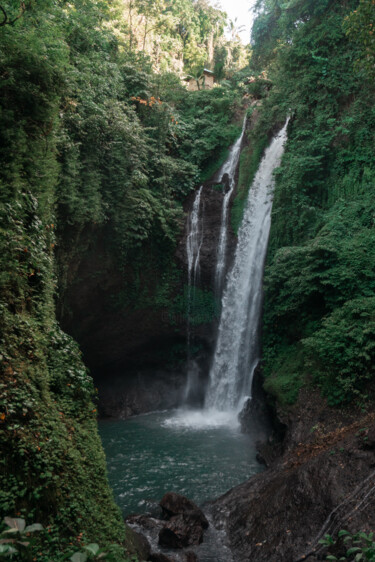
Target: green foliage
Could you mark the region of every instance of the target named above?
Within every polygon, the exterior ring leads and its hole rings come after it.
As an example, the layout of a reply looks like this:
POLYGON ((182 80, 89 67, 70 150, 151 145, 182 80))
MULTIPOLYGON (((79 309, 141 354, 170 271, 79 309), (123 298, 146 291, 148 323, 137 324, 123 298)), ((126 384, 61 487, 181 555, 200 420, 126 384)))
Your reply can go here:
MULTIPOLYGON (((3 522, 7 528, 0 535, 0 558, 13 559, 26 562, 34 560, 51 560, 48 555, 39 551, 44 548, 42 539, 40 541, 41 533, 46 532, 41 524, 35 523, 26 526, 26 519, 18 518, 5 517, 3 522)), ((109 548, 103 549, 96 543, 91 543, 86 545, 82 544, 80 550, 74 552, 75 549, 67 546, 65 552, 54 555, 54 562, 60 562, 67 560, 74 562, 85 562, 88 560, 101 560, 109 562, 116 562, 122 555, 118 545, 109 545, 109 548)), ((48 532, 52 531, 49 527, 48 532)))
POLYGON ((210 90, 191 92, 189 96, 183 95, 178 102, 181 116, 181 137, 180 154, 186 159, 197 164, 201 171, 199 178, 201 182, 206 181, 220 166, 226 158, 228 148, 240 134, 240 128, 232 123, 234 114, 239 105, 238 91, 226 86, 210 90))
MULTIPOLYGON (((101 132, 94 91, 101 92, 94 73, 89 76, 89 60, 83 70, 83 54, 80 59, 82 75, 72 63, 78 47, 95 58, 100 44, 110 49, 107 33, 100 34, 94 25, 90 43, 78 40, 80 34, 74 32, 76 20, 93 17, 93 11, 39 2, 28 7, 16 24, 1 29, 0 44, 1 87, 0 92, 1 129, 0 216, 0 370, 1 374, 0 393, 0 514, 21 516, 42 522, 45 529, 37 536, 46 555, 38 560, 57 560, 63 550, 72 542, 73 553, 83 537, 88 541, 99 540, 103 544, 118 542, 116 560, 125 560, 129 537, 113 500, 107 480, 105 460, 97 431, 93 383, 85 368, 77 345, 60 328, 55 319, 54 299, 56 284, 54 266, 56 186, 65 174, 63 148, 68 146, 74 156, 79 152, 74 135, 68 138, 64 115, 78 105, 86 134, 98 138, 101 132), (86 93, 84 105, 78 97, 78 91, 86 93), (77 95, 75 100, 69 97, 73 89, 77 95)), ((102 220, 103 207, 93 167, 85 166, 91 155, 87 152, 82 162, 72 156, 69 169, 77 191, 70 185, 70 194, 75 195, 74 208, 81 224, 88 220, 102 220), (85 171, 86 191, 78 180, 77 169, 85 171)), ((94 157, 99 155, 95 150, 102 140, 92 146, 94 157)), ((80 25, 80 33, 88 35, 85 26, 80 25)), ((109 79, 110 71, 107 64, 105 78, 109 79)))
POLYGON ((6 557, 13 558, 13 555, 17 555, 18 559, 32 560, 31 550, 35 543, 34 534, 36 532, 43 531, 43 526, 38 523, 26 526, 25 520, 20 518, 15 518, 5 517, 3 522, 8 528, 0 534, 0 557, 6 557))
POLYGON ((373 79, 374 74, 375 52, 375 37, 374 33, 375 17, 375 4, 370 0, 360 0, 359 4, 353 12, 346 17, 344 29, 352 41, 360 47, 361 55, 357 60, 357 69, 364 71, 362 75, 373 79))
POLYGON ((87 35, 86 18, 94 19, 96 12, 86 11, 81 22, 78 13, 67 11, 63 29, 72 51, 66 73, 68 86, 63 96, 63 109, 60 114, 62 126, 58 146, 61 169, 58 187, 58 217, 61 224, 73 226, 75 231, 90 223, 102 225, 109 223, 108 235, 116 249, 121 263, 129 259, 129 255, 157 236, 161 245, 175 241, 181 223, 183 199, 199 180, 199 169, 210 168, 236 136, 237 128, 229 124, 238 94, 227 88, 187 93, 179 80, 170 73, 152 75, 147 59, 114 49, 116 38, 109 26, 87 35), (82 33, 85 37, 85 48, 77 41, 82 33))
POLYGON ((266 379, 264 385, 265 390, 269 394, 283 407, 287 407, 295 403, 300 389, 306 384, 307 376, 303 350, 301 344, 297 344, 293 346, 279 346, 277 354, 270 353, 264 357, 266 367, 265 372, 266 379))
POLYGON ((270 0, 258 4, 262 11, 253 37, 255 58, 254 65, 268 64, 267 77, 272 84, 268 97, 264 99, 255 132, 270 130, 270 124, 281 121, 282 115, 291 114, 285 155, 277 172, 268 260, 265 274, 264 349, 266 384, 282 403, 290 402, 291 396, 283 381, 296 377, 295 354, 298 349, 300 384, 307 380, 320 387, 331 405, 366 397, 366 385, 373 377, 373 344, 375 337, 372 324, 375 281, 372 265, 374 258, 374 172, 373 153, 374 137, 373 84, 356 71, 356 62, 361 55, 361 45, 348 39, 346 18, 359 4, 355 1, 344 4, 327 1, 296 0, 283 5, 270 0), (260 37, 268 39, 260 44, 260 37))
POLYGON ((266 135, 251 138, 250 146, 244 148, 241 154, 239 169, 239 174, 235 199, 234 199, 231 212, 231 222, 234 232, 237 233, 242 221, 245 206, 247 201, 248 193, 260 163, 264 151, 268 143, 268 139, 266 135))
MULTIPOLYGON (((82 543, 95 545, 97 541, 120 562, 133 550, 130 530, 126 529, 109 490, 103 453, 96 428, 95 390, 76 343, 62 331, 56 320, 54 301, 56 289, 54 246, 60 247, 59 273, 66 273, 68 260, 80 260, 86 249, 77 243, 87 231, 106 237, 105 243, 125 280, 116 306, 170 309, 174 294, 181 290, 181 273, 173 263, 176 239, 182 225, 184 198, 198 182, 200 172, 230 145, 239 129, 230 125, 239 94, 227 87, 190 94, 173 73, 176 44, 182 48, 184 61, 191 66, 202 63, 209 35, 216 39, 222 35, 223 13, 203 2, 177 1, 108 3, 77 0, 69 3, 47 0, 19 4, 6 1, 1 4, 9 21, 0 27, 0 110, 1 114, 0 221, 0 448, 0 513, 40 522, 44 528, 37 536, 43 555, 38 560, 57 560, 68 550, 73 557, 82 543), (139 39, 147 44, 153 38, 161 49, 150 58, 139 50, 139 39)), ((199 299, 206 318, 213 316, 213 295, 201 294, 199 299)), ((80 550, 75 559, 90 555, 80 550)), ((59 281, 63 289, 66 279, 62 274, 59 281)))
POLYGON ((181 62, 188 73, 196 71, 204 66, 212 63, 213 52, 219 46, 225 45, 227 51, 232 44, 227 45, 223 34, 226 18, 226 14, 206 1, 195 2, 188 0, 125 0, 113 3, 114 21, 118 23, 116 31, 127 51, 134 54, 141 52, 146 54, 152 63, 154 69, 158 72, 170 71, 181 72, 181 62))
POLYGON ((324 318, 320 328, 309 338, 303 340, 315 378, 332 405, 351 400, 361 395, 365 388, 366 382, 372 379, 374 375, 375 343, 375 297, 363 298, 364 297, 346 302, 342 308, 335 309, 332 313, 324 318))
POLYGON ((185 285, 183 294, 179 295, 170 311, 172 322, 174 318, 181 318, 185 322, 189 321, 192 326, 196 326, 202 324, 211 323, 214 319, 219 317, 220 311, 220 304, 215 297, 212 291, 201 289, 197 287, 189 287, 185 285))
MULTIPOLYGON (((338 545, 337 543, 344 544, 346 550, 345 555, 341 556, 338 558, 333 554, 329 554, 324 558, 327 560, 350 560, 355 562, 367 560, 371 561, 375 561, 375 548, 374 533, 369 533, 359 532, 354 535, 345 530, 338 531, 338 533, 336 541, 331 535, 327 534, 318 542, 323 546, 329 549, 338 545)), ((341 547, 340 550, 344 550, 341 547)))

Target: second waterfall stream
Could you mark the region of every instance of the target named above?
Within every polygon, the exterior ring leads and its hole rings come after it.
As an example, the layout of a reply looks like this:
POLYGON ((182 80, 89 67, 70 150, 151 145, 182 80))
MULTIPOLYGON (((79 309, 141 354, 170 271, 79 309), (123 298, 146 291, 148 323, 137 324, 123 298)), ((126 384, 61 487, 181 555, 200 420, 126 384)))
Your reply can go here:
POLYGON ((263 157, 249 192, 242 222, 238 234, 238 241, 233 265, 227 277, 222 300, 222 308, 215 350, 210 371, 210 376, 205 403, 206 410, 218 410, 224 412, 239 412, 246 398, 251 396, 252 379, 255 368, 259 360, 259 332, 262 303, 262 279, 270 229, 273 191, 274 187, 274 170, 279 166, 287 136, 287 121, 281 131, 272 140, 263 157))

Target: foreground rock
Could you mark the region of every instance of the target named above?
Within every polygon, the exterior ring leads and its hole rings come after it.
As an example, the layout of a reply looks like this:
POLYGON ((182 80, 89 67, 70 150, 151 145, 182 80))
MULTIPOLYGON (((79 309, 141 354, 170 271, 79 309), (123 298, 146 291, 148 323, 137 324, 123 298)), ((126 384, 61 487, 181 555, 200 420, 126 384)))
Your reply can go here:
POLYGON ((204 514, 198 506, 184 496, 172 492, 165 494, 160 503, 164 516, 168 521, 159 532, 159 544, 171 548, 183 548, 188 546, 200 544, 203 540, 203 531, 208 528, 209 524, 204 514))
MULTIPOLYGON (((142 533, 155 546, 157 542, 162 548, 182 550, 187 547, 198 545, 202 543, 204 531, 209 525, 208 521, 201 509, 193 502, 184 496, 173 492, 168 492, 163 497, 159 504, 162 510, 161 518, 153 517, 149 515, 132 515, 126 518, 126 522, 131 526, 136 529, 138 533, 142 533)), ((151 552, 147 560, 154 562, 174 562, 176 559, 179 562, 196 562, 197 558, 196 554, 191 551, 187 550, 180 553, 175 557, 168 552, 151 552)))
POLYGON ((175 516, 159 531, 159 544, 169 548, 182 548, 193 545, 199 545, 203 540, 203 529, 199 521, 187 513, 182 515, 175 516))
POLYGON ((159 503, 165 517, 167 519, 177 515, 188 514, 201 525, 203 529, 207 529, 209 525, 208 521, 203 512, 196 504, 184 496, 173 492, 168 492, 163 497, 159 503))
MULTIPOLYGON (((284 444, 284 455, 272 464, 269 469, 230 491, 210 505, 215 525, 225 531, 236 562, 271 562, 295 562, 307 558, 311 561, 324 559, 327 553, 319 543, 319 539, 327 533, 335 536, 340 529, 346 529, 353 533, 360 531, 369 532, 375 525, 375 413, 359 416, 357 411, 350 420, 350 413, 339 413, 324 406, 320 397, 318 410, 308 412, 306 407, 300 412, 294 411, 292 419, 284 419, 288 426, 288 432, 284 444)), ((330 552, 338 556, 344 552, 330 552)), ((310 395, 310 404, 315 402, 310 395)))

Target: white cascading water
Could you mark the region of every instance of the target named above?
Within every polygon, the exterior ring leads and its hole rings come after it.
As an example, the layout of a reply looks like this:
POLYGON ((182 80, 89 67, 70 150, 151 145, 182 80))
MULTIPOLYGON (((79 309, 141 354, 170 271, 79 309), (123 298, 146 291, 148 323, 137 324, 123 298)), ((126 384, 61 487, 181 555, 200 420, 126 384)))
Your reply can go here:
POLYGON ((220 232, 217 251, 217 258, 215 276, 215 294, 220 297, 222 292, 225 273, 226 272, 227 240, 228 225, 227 224, 229 203, 235 187, 235 176, 241 152, 241 148, 246 126, 246 115, 245 115, 241 134, 231 149, 228 158, 218 173, 218 178, 222 179, 225 174, 228 174, 229 184, 229 188, 224 196, 223 201, 220 232))
MULTIPOLYGON (((185 388, 183 402, 187 403, 193 398, 199 384, 199 366, 190 356, 190 350, 192 334, 191 325, 191 315, 194 307, 196 283, 199 278, 200 266, 200 252, 203 240, 203 213, 201 207, 201 197, 203 185, 196 193, 192 209, 188 218, 186 248, 188 264, 187 327, 187 382, 185 388)), ((219 239, 217 249, 217 255, 215 273, 215 293, 217 297, 221 297, 226 266, 226 258, 227 236, 228 229, 227 220, 229 203, 235 186, 235 176, 240 156, 242 143, 246 125, 246 115, 245 115, 241 134, 230 150, 228 158, 216 174, 220 181, 226 173, 228 175, 229 187, 223 198, 219 239)))
POLYGON ((199 274, 199 264, 200 252, 203 239, 203 227, 202 220, 200 220, 200 203, 203 186, 201 186, 197 192, 194 202, 193 207, 188 219, 188 233, 186 247, 188 262, 188 283, 189 289, 196 284, 197 277, 199 274))
POLYGON ((191 335, 191 316, 194 305, 196 284, 199 277, 200 267, 200 252, 203 240, 203 212, 200 216, 201 200, 201 196, 203 187, 202 185, 196 193, 191 213, 188 218, 188 233, 186 243, 186 248, 188 263, 188 270, 187 319, 187 380, 184 392, 183 402, 186 403, 194 396, 194 392, 197 386, 199 378, 199 370, 197 365, 190 355, 191 335))
POLYGON ((238 240, 233 267, 228 275, 227 282, 222 301, 222 309, 214 357, 210 373, 210 379, 205 404, 206 409, 228 412, 238 411, 247 397, 251 396, 252 379, 254 371, 259 359, 259 325, 262 302, 262 279, 271 221, 272 197, 274 183, 273 172, 280 163, 287 135, 288 120, 280 133, 276 135, 266 150, 250 190, 241 226, 238 235, 238 240))

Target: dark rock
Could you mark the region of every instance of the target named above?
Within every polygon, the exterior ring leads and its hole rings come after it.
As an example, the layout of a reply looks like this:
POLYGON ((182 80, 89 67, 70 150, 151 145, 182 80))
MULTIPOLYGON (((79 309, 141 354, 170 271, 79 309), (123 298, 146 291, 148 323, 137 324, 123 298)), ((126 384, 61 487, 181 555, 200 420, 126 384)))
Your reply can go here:
POLYGON ((166 310, 159 307, 142 308, 122 305, 124 293, 133 286, 136 275, 131 262, 127 264, 124 271, 119 265, 118 258, 113 248, 111 226, 93 226, 77 231, 75 227, 68 228, 58 242, 58 263, 61 270, 59 276, 61 283, 58 307, 58 317, 64 329, 78 341, 83 352, 85 363, 90 369, 96 384, 99 377, 111 377, 116 372, 127 378, 136 373, 137 369, 158 368, 164 367, 168 359, 171 347, 185 342, 185 322, 171 322, 166 310))
POLYGON ((362 433, 362 434, 360 438, 361 442, 361 446, 364 450, 373 451, 375 450, 375 427, 371 427, 373 428, 367 429, 362 433))
POLYGON ((160 530, 159 535, 159 544, 166 547, 171 548, 182 548, 187 545, 181 539, 173 530, 166 526, 160 530))
POLYGON ((181 404, 187 377, 183 373, 157 369, 135 372, 128 372, 124 374, 110 374, 107 379, 101 378, 96 381, 99 393, 99 413, 102 418, 112 417, 119 419, 126 419, 132 416, 160 409, 172 409, 181 404))
POLYGON ((263 465, 268 466, 268 463, 265 457, 258 451, 256 455, 256 459, 258 462, 258 463, 263 465))
POLYGON ((226 173, 222 176, 221 181, 221 182, 224 186, 224 193, 227 193, 230 189, 230 179, 228 174, 226 173))
POLYGON ((279 420, 274 419, 274 411, 267 403, 267 396, 263 388, 264 379, 260 362, 255 369, 253 377, 252 390, 252 398, 246 401, 239 415, 239 419, 242 432, 257 435, 258 440, 265 441, 268 435, 276 432, 281 441, 285 432, 280 425, 279 420))
POLYGON ((209 525, 208 521, 201 509, 193 502, 184 496, 173 492, 168 492, 163 497, 159 503, 166 518, 177 515, 186 514, 197 524, 201 525, 203 529, 207 529, 209 525))
POLYGON ((151 552, 151 547, 149 542, 147 538, 142 534, 132 529, 132 537, 131 541, 135 548, 139 559, 142 560, 148 560, 151 552))
POLYGON ((149 556, 148 561, 153 562, 175 562, 175 558, 172 558, 162 553, 158 552, 154 552, 149 556))
POLYGON ((194 517, 194 512, 189 512, 172 517, 159 532, 159 544, 166 547, 173 548, 183 548, 187 546, 196 545, 200 544, 203 540, 203 529, 200 518, 199 516, 194 517))
POLYGON ((327 558, 317 540, 327 531, 345 529, 355 534, 360 530, 367 533, 375 526, 375 485, 374 454, 372 448, 372 437, 375 433, 375 414, 369 414, 358 421, 358 413, 350 419, 351 412, 326 408, 322 411, 322 398, 316 401, 310 390, 309 399, 300 403, 301 412, 296 406, 293 413, 289 412, 289 425, 282 457, 274 461, 269 469, 230 491, 211 504, 211 511, 215 525, 225 531, 235 562, 266 562, 273 561, 296 562, 308 554, 311 561, 327 558), (332 525, 327 529, 323 524, 330 516, 332 525))
POLYGON ((193 502, 184 496, 173 492, 169 492, 164 495, 159 504, 163 511, 164 516, 168 521, 159 532, 159 544, 171 548, 182 548, 187 546, 200 544, 203 540, 203 530, 208 528, 209 524, 202 510, 193 502))
POLYGON ((163 526, 163 522, 148 515, 129 515, 125 520, 129 525, 136 526, 143 529, 150 531, 154 530, 158 530, 163 526))
POLYGON ((183 558, 184 562, 197 562, 198 560, 198 558, 196 554, 195 553, 191 551, 188 551, 183 554, 183 558))

